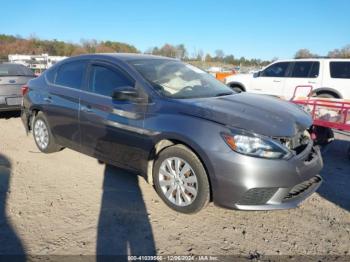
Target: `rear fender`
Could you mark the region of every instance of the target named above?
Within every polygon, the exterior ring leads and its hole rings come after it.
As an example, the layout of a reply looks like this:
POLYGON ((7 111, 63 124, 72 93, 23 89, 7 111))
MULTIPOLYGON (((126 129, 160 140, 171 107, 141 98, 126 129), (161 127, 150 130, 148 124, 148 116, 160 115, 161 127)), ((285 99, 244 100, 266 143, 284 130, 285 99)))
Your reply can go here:
POLYGON ((30 121, 31 117, 29 112, 23 108, 22 107, 21 114, 21 119, 23 124, 25 128, 25 129, 27 136, 30 131, 30 121))
POLYGON ((40 108, 32 108, 28 110, 29 109, 23 108, 22 107, 21 114, 21 118, 24 126, 26 130, 27 136, 29 132, 32 131, 33 122, 36 114, 37 114, 38 111, 42 111, 41 110, 40 108))

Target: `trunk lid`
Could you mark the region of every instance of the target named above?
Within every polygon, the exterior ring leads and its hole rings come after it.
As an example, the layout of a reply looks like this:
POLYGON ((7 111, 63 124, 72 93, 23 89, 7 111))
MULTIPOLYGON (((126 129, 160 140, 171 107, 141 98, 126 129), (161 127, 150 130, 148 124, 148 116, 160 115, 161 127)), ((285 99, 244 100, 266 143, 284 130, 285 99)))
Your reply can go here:
POLYGON ((28 81, 34 77, 30 76, 0 76, 0 96, 20 96, 21 94, 21 86, 22 86, 28 82, 28 81))

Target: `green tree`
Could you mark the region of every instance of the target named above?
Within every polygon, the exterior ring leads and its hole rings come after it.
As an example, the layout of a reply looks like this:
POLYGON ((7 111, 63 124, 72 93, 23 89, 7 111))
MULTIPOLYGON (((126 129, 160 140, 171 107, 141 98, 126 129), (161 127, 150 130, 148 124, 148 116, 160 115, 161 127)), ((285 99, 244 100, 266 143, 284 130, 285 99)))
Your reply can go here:
POLYGON ((223 50, 219 49, 218 49, 216 50, 215 51, 215 60, 221 62, 222 62, 224 57, 224 53, 223 50))
POLYGON ((212 62, 213 59, 212 58, 210 54, 206 54, 205 58, 205 62, 212 62))
POLYGON ((297 59, 302 58, 310 58, 317 57, 317 55, 312 53, 311 52, 310 50, 303 48, 305 49, 301 49, 297 51, 294 57, 297 59))
POLYGON ((335 49, 329 52, 328 55, 329 57, 334 58, 350 58, 350 44, 340 49, 335 49))
POLYGON ((228 55, 224 57, 224 62, 228 64, 235 64, 235 59, 233 55, 228 55))

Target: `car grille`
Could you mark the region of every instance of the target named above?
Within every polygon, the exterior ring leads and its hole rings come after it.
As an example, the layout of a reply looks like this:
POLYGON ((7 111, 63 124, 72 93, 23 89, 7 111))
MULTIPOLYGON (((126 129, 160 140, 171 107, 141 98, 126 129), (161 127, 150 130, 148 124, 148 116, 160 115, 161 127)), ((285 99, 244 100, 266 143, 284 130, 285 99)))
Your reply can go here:
POLYGON ((292 199, 296 197, 308 189, 315 184, 319 183, 322 180, 320 176, 318 176, 318 175, 314 177, 301 183, 294 186, 284 198, 284 200, 288 200, 292 199))
POLYGON ((245 205, 259 205, 264 204, 269 200, 270 200, 273 195, 277 192, 278 188, 254 188, 250 189, 244 194, 242 198, 238 203, 238 204, 245 205))

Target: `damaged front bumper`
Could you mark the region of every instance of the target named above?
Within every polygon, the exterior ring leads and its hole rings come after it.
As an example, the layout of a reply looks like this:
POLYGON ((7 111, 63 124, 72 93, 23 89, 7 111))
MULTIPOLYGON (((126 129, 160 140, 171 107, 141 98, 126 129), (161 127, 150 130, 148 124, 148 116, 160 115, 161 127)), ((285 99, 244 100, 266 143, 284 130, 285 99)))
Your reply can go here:
POLYGON ((314 146, 311 139, 308 144, 299 152, 290 159, 285 159, 277 160, 256 158, 242 155, 234 152, 216 154, 216 159, 214 160, 215 178, 213 182, 213 199, 215 204, 228 208, 246 210, 269 210, 294 208, 318 189, 322 182, 322 178, 318 175, 323 167, 323 163, 319 148, 314 146))

